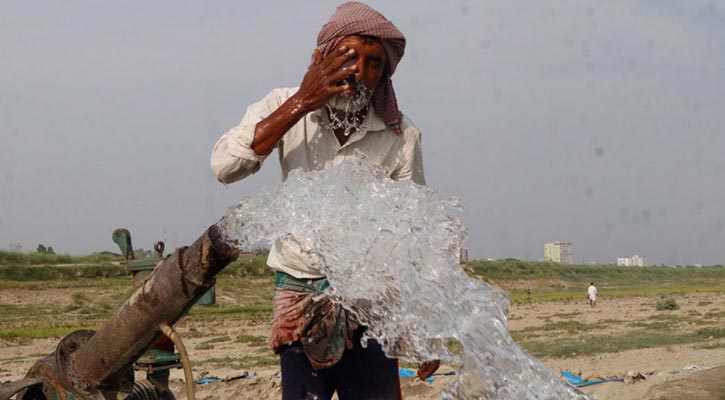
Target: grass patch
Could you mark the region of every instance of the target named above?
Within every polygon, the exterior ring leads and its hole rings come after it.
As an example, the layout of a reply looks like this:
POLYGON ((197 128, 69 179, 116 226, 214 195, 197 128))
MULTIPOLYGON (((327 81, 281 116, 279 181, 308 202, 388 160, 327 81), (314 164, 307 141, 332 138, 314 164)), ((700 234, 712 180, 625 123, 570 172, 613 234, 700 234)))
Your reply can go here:
POLYGON ((260 367, 279 364, 279 359, 275 356, 262 356, 256 357, 247 356, 243 357, 235 357, 213 358, 203 360, 191 361, 192 366, 199 366, 208 364, 219 365, 235 369, 239 369, 255 367, 260 367))
POLYGON ((13 252, 0 250, 0 265, 45 265, 68 264, 94 264, 109 263, 123 260, 122 255, 111 253, 94 253, 89 255, 79 256, 72 256, 68 254, 53 254, 33 252, 31 253, 13 252))
POLYGON ((131 289, 131 283, 130 278, 125 276, 112 276, 107 279, 87 278, 62 279, 45 281, 39 280, 34 281, 32 280, 22 281, 4 280, 0 279, 0 290, 46 291, 53 289, 101 289, 116 293, 119 290, 131 289))
POLYGON ((630 326, 640 327, 652 329, 656 329, 660 327, 664 329, 673 326, 684 323, 701 325, 711 323, 700 318, 699 315, 689 314, 687 316, 675 314, 671 314, 656 314, 649 316, 645 321, 631 322, 630 326), (645 322, 647 321, 656 321, 654 322, 645 322))
POLYGON ((663 330, 670 331, 674 323, 670 322, 664 321, 651 322, 636 321, 627 325, 634 328, 640 328, 650 330, 663 330))
POLYGON ((227 336, 219 336, 221 337, 212 338, 201 343, 204 344, 210 344, 228 342, 232 340, 227 336))
MULTIPOLYGON (((655 297, 698 293, 717 293, 725 291, 725 283, 717 285, 707 285, 694 282, 690 284, 650 285, 645 285, 625 287, 607 287, 599 290, 599 296, 601 300, 605 301, 609 298, 655 297)), ((554 289, 546 288, 535 296, 534 302, 561 301, 577 301, 586 302, 585 294, 584 290, 576 289, 554 289)), ((526 297, 525 291, 515 290, 510 293, 511 303, 522 303, 526 297)), ((497 283, 505 289, 508 285, 518 283, 514 281, 509 282, 506 281, 497 283)))
POLYGON ((230 275, 240 277, 270 277, 275 275, 275 272, 266 265, 266 256, 260 256, 247 256, 239 258, 230 264, 220 272, 220 276, 230 275))
POLYGON ((265 347, 267 344, 267 337, 263 336, 258 336, 242 334, 236 337, 236 342, 245 344, 249 346, 256 347, 265 347))
POLYGON ((659 311, 670 310, 676 310, 680 308, 674 298, 666 298, 656 303, 655 309, 659 311))
POLYGON ((121 305, 116 305, 112 304, 107 301, 102 301, 98 303, 98 306, 101 312, 110 314, 116 311, 116 309, 121 305))
POLYGON ((118 306, 113 305, 107 301, 101 301, 96 304, 90 296, 85 292, 80 291, 78 292, 74 292, 71 296, 72 303, 64 308, 63 311, 70 312, 87 316, 93 316, 97 318, 107 318, 115 311, 118 306))
POLYGON ((232 340, 227 336, 220 336, 222 337, 218 337, 207 340, 200 343, 195 347, 198 350, 209 350, 214 348, 214 344, 218 343, 229 342, 232 340))
POLYGON ((454 338, 447 338, 445 342, 446 347, 450 352, 451 353, 455 355, 461 355, 463 352, 463 347, 462 343, 454 338))
POLYGON ((708 311, 710 312, 706 312, 703 316, 703 318, 708 319, 715 319, 724 318, 725 316, 725 311, 708 311))
POLYGON ((725 266, 717 266, 698 268, 642 267, 634 268, 609 265, 567 265, 550 262, 541 262, 523 261, 514 259, 494 260, 496 261, 475 260, 464 262, 464 265, 476 275, 492 280, 559 280, 576 283, 583 288, 591 281, 597 282, 598 286, 606 286, 615 284, 619 286, 631 286, 634 282, 638 284, 691 281, 707 282, 708 278, 722 281, 725 277, 725 266))
POLYGON ((711 350, 712 349, 725 348, 725 342, 717 342, 719 343, 714 343, 697 346, 695 347, 698 348, 711 350))
POLYGON ((256 317, 271 316, 273 309, 272 302, 268 303, 256 303, 242 306, 226 307, 206 307, 203 309, 193 308, 189 314, 193 316, 218 315, 235 314, 241 314, 256 317))
POLYGON ((536 357, 565 357, 622 351, 703 342, 712 336, 725 334, 725 330, 717 328, 703 328, 696 332, 679 334, 665 333, 654 333, 646 331, 635 331, 616 336, 608 335, 588 337, 584 340, 570 341, 532 341, 521 343, 524 348, 536 357))
POLYGON ((0 280, 13 281, 43 281, 74 280, 80 278, 107 278, 123 276, 127 275, 125 268, 115 265, 88 265, 58 266, 46 265, 42 266, 22 265, 0 265, 0 280))
POLYGON ((611 320, 604 320, 589 324, 585 324, 578 321, 559 321, 553 322, 547 319, 547 323, 541 326, 531 326, 517 331, 518 334, 523 334, 530 337, 530 333, 535 332, 563 331, 569 333, 575 333, 599 329, 603 329, 615 324, 621 323, 622 321, 609 319, 611 320))
POLYGON ((725 338, 725 328, 706 327, 708 328, 704 328, 697 330, 697 334, 703 337, 708 338, 712 337, 713 338, 725 338))
POLYGON ((17 318, 26 319, 30 317, 39 317, 53 315, 57 314, 57 310, 49 307, 41 307, 30 305, 0 304, 0 322, 6 319, 13 318, 17 318))
POLYGON ((592 281, 596 282, 600 295, 603 299, 629 297, 654 296, 694 293, 712 293, 725 291, 725 267, 720 266, 697 268, 647 267, 630 268, 607 265, 565 265, 548 262, 530 262, 511 259, 492 261, 476 260, 464 262, 464 268, 473 276, 509 291, 511 303, 524 303, 527 297, 526 289, 531 287, 534 291, 533 301, 585 301, 586 287, 592 281))
POLYGON ((80 326, 44 327, 32 327, 20 327, 0 328, 0 339, 15 340, 22 340, 46 338, 60 338, 74 331, 82 329, 97 329, 97 327, 80 326))
POLYGON ((672 323, 683 322, 691 320, 684 316, 676 314, 655 314, 650 316, 646 319, 650 320, 663 321, 668 321, 672 323))
POLYGON ((91 302, 90 298, 86 293, 82 292, 74 292, 71 296, 73 303, 78 304, 87 304, 91 302))
POLYGON ((569 318, 581 315, 582 313, 579 311, 573 311, 575 312, 563 313, 556 313, 551 315, 551 318, 569 318))
POLYGON ((556 322, 549 322, 541 326, 535 327, 529 327, 522 330, 522 332, 549 331, 566 331, 571 333, 585 330, 586 325, 581 323, 577 321, 560 321, 556 322))

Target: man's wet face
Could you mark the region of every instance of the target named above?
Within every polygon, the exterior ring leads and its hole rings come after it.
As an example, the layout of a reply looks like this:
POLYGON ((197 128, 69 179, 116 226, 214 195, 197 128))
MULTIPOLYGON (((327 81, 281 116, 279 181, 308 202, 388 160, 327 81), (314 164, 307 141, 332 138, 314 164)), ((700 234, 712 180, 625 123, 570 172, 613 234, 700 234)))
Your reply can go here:
POLYGON ((358 130, 365 118, 360 114, 365 111, 369 105, 374 91, 382 79, 385 73, 386 53, 383 44, 378 39, 362 36, 349 36, 342 39, 332 54, 339 53, 339 49, 344 46, 355 51, 354 56, 340 68, 344 68, 355 64, 355 73, 342 80, 338 85, 348 84, 350 89, 331 98, 327 104, 330 119, 329 128, 345 137, 358 130))
MULTIPOLYGON (((385 72, 385 65, 387 58, 383 44, 380 40, 367 36, 354 36, 345 36, 337 45, 336 50, 343 46, 355 50, 355 56, 348 61, 343 67, 349 66, 353 64, 357 66, 357 71, 354 76, 351 76, 339 84, 357 82, 362 83, 370 92, 374 91, 382 79, 385 72)), ((355 95, 359 94, 361 85, 350 85, 349 95, 355 95)))
POLYGON ((347 113, 356 113, 364 110, 369 104, 372 97, 373 91, 367 87, 364 83, 353 79, 349 79, 343 82, 351 86, 351 90, 340 94, 333 97, 328 101, 328 105, 335 110, 347 113))

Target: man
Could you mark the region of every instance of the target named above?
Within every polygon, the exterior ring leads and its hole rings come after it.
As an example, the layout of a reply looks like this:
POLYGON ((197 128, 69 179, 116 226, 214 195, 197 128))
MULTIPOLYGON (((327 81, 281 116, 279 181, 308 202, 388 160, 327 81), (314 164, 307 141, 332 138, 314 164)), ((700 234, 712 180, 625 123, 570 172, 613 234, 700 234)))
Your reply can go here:
POLYGON ((596 287, 592 281, 587 289, 588 299, 588 300, 591 307, 594 308, 596 307, 596 304, 598 292, 596 287))
MULTIPOLYGON (((419 131, 398 109, 391 78, 404 52, 406 39, 395 26, 378 12, 361 3, 350 2, 340 5, 319 34, 311 63, 298 88, 273 89, 265 98, 249 107, 240 124, 221 137, 213 150, 211 166, 219 181, 226 183, 237 181, 257 171, 274 148, 278 149, 283 181, 292 169, 319 170, 334 167, 359 151, 372 162, 386 169, 393 180, 409 179, 421 185, 425 184, 419 131)), ((309 239, 286 236, 274 241, 266 264, 276 271, 274 309, 270 346, 280 355, 283 399, 313 398, 329 399, 336 390, 340 399, 396 399, 400 397, 397 361, 386 357, 378 344, 372 341, 363 349, 359 342, 364 327, 328 299, 315 296, 329 284, 320 270, 309 239)), ((418 375, 424 380, 437 369, 437 362, 423 364, 418 375)))

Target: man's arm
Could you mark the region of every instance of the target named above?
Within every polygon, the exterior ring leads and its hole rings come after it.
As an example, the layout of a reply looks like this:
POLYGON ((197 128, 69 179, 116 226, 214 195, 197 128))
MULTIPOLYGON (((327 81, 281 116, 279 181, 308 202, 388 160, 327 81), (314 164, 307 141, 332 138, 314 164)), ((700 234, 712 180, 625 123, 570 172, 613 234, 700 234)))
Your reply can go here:
POLYGON ((255 154, 262 156, 268 155, 284 135, 288 131, 302 118, 308 113, 324 106, 332 97, 349 89, 348 83, 340 84, 348 75, 355 74, 357 65, 344 66, 345 62, 355 56, 355 50, 342 46, 323 59, 320 51, 316 49, 313 56, 313 61, 305 75, 298 91, 267 117, 262 120, 256 125, 253 143, 251 147, 255 154))
POLYGON ((357 67, 353 66, 347 68, 343 67, 345 62, 355 56, 355 52, 342 46, 323 60, 320 52, 316 50, 313 57, 313 62, 308 69, 301 85, 293 95, 275 89, 261 101, 249 107, 240 124, 233 128, 218 140, 212 152, 211 163, 212 170, 219 181, 223 183, 231 183, 242 179, 258 171, 266 157, 278 143, 283 136, 306 114, 323 106, 331 97, 348 89, 347 85, 338 84, 347 76, 356 72, 357 67))

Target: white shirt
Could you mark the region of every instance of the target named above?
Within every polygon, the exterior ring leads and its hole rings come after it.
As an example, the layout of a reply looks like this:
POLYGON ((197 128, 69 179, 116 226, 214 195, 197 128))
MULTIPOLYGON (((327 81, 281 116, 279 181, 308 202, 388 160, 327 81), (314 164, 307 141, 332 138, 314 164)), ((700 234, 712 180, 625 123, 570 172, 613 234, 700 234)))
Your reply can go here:
POLYGON ((594 285, 590 285, 587 290, 589 298, 593 300, 597 300, 596 299, 597 293, 598 295, 597 289, 594 285))
MULTIPOLYGON (((404 117, 401 123, 402 135, 398 135, 378 117, 370 106, 368 113, 360 128, 341 146, 336 136, 326 127, 327 115, 324 108, 307 114, 284 135, 277 145, 283 181, 291 170, 301 168, 306 171, 327 169, 336 166, 360 150, 370 161, 388 171, 391 178, 397 180, 410 179, 419 184, 425 184, 422 161, 421 134, 408 118, 404 117)), ((281 88, 273 90, 259 102, 249 106, 241 122, 220 138, 213 149, 211 160, 211 168, 220 182, 229 183, 240 180, 258 171, 267 157, 255 154, 251 147, 257 123, 271 114, 296 92, 299 88, 281 88)), ((312 250, 310 238, 280 238, 272 245, 267 263, 273 269, 287 273, 299 279, 312 279, 324 277, 318 266, 317 257, 312 250)))

